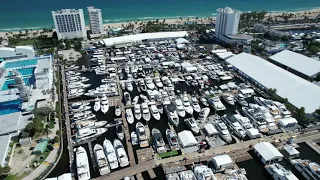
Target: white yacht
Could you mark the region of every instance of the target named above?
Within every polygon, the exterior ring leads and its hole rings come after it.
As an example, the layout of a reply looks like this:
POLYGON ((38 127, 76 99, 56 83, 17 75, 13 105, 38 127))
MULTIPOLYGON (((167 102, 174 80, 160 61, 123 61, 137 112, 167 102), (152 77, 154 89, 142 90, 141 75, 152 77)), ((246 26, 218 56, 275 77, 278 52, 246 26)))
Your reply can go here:
POLYGON ((86 111, 82 111, 74 113, 72 116, 73 119, 80 119, 85 117, 93 113, 92 112, 91 110, 84 110, 86 111))
POLYGON ((184 108, 187 113, 192 115, 193 113, 193 109, 189 101, 189 98, 187 94, 185 92, 182 96, 182 98, 181 98, 184 108))
POLYGON ((123 126, 122 125, 118 125, 117 127, 116 125, 116 133, 118 138, 122 141, 124 138, 124 133, 123 126))
POLYGON ((187 170, 185 171, 179 172, 179 174, 180 180, 197 180, 197 177, 196 179, 195 175, 192 170, 187 170))
POLYGON ((177 127, 179 123, 179 119, 178 115, 176 111, 176 109, 174 105, 170 103, 170 104, 165 105, 165 107, 164 108, 168 117, 168 120, 176 127, 177 127))
POLYGON ((118 95, 118 91, 117 91, 116 87, 106 84, 104 84, 100 86, 95 89, 88 90, 88 92, 84 94, 85 96, 94 97, 100 97, 104 95, 104 94, 110 96, 116 96, 118 95))
POLYGON ((167 174, 166 176, 166 180, 180 180, 179 175, 177 173, 173 173, 171 174, 167 174))
POLYGON ((320 165, 315 162, 309 161, 311 160, 294 159, 292 160, 290 160, 290 162, 304 177, 308 180, 319 180, 320 178, 320 165))
POLYGON ((194 118, 188 118, 184 120, 184 121, 190 130, 195 134, 199 134, 200 130, 194 118))
POLYGON ((142 116, 141 113, 141 109, 140 104, 135 104, 134 107, 134 117, 138 120, 140 120, 142 116))
POLYGON ((215 124, 217 129, 220 133, 220 135, 224 141, 227 141, 225 142, 230 143, 232 140, 232 138, 228 129, 227 128, 226 124, 223 122, 219 120, 217 120, 215 124))
POLYGON ((150 77, 146 77, 148 78, 145 78, 145 82, 148 89, 152 90, 156 88, 155 87, 154 83, 153 83, 151 78, 150 77))
POLYGON ((91 103, 85 102, 75 102, 77 103, 72 103, 69 107, 69 109, 73 112, 85 111, 90 109, 91 107, 88 105, 91 103))
POLYGON ((108 112, 109 108, 109 106, 108 99, 106 95, 103 95, 101 99, 101 110, 104 114, 108 112))
POLYGON ((146 102, 149 103, 150 102, 147 96, 146 96, 142 94, 140 94, 140 98, 144 101, 142 102, 146 102))
POLYGON ((91 178, 90 174, 90 170, 88 158, 86 150, 81 146, 77 148, 76 153, 76 161, 77 171, 78 179, 81 180, 89 180, 91 178))
POLYGON ((239 122, 234 118, 232 117, 234 116, 228 115, 223 115, 221 119, 225 121, 226 124, 228 124, 228 126, 231 130, 232 131, 240 138, 242 139, 245 138, 246 134, 245 130, 243 128, 239 122))
POLYGON ((201 165, 196 165, 193 170, 195 175, 197 179, 198 180, 216 180, 216 176, 215 178, 213 171, 211 170, 212 169, 207 167, 209 166, 201 165))
POLYGON ((169 129, 167 129, 166 132, 166 137, 168 141, 170 148, 172 151, 177 150, 181 149, 179 147, 178 139, 177 136, 175 132, 169 129))
POLYGON ((181 117, 185 117, 186 113, 184 107, 180 98, 176 98, 174 102, 176 106, 176 110, 179 116, 181 117))
POLYGON ((115 109, 115 116, 120 116, 121 114, 121 110, 120 106, 116 106, 115 109))
POLYGON ((139 144, 138 136, 137 135, 135 131, 132 131, 131 134, 131 141, 132 145, 136 145, 139 144))
POLYGON ((87 120, 85 121, 78 121, 76 122, 78 129, 86 127, 93 128, 99 128, 105 126, 107 123, 107 121, 98 121, 96 122, 87 120))
POLYGON ((222 103, 218 97, 210 97, 208 101, 211 106, 217 111, 221 111, 226 110, 226 108, 223 103, 222 103))
POLYGON ((150 107, 150 112, 154 119, 159 120, 160 120, 161 117, 157 107, 155 106, 157 105, 152 104, 150 107))
POLYGON ((207 107, 209 106, 209 104, 206 98, 202 97, 201 96, 200 100, 203 105, 207 107))
POLYGON ((163 86, 162 82, 161 82, 160 78, 155 78, 154 81, 155 85, 159 88, 162 88, 163 86))
POLYGON ((235 101, 237 102, 242 106, 248 106, 248 102, 246 101, 244 96, 240 93, 238 93, 235 97, 235 101))
POLYGON ((230 118, 233 119, 233 118, 239 122, 244 129, 249 129, 253 128, 253 125, 250 121, 248 117, 245 117, 240 114, 233 114, 235 115, 231 115, 230 118))
POLYGON ((142 79, 138 81, 138 83, 140 87, 140 88, 142 91, 146 91, 147 89, 147 87, 143 79, 142 79))
POLYGON ((144 103, 141 104, 142 114, 143 119, 147 121, 148 121, 152 118, 151 117, 149 109, 148 104, 144 102, 144 103))
POLYGON ((248 107, 242 107, 242 110, 244 114, 248 117, 255 126, 255 127, 259 129, 259 131, 263 133, 267 133, 269 130, 267 126, 267 123, 265 119, 262 115, 262 113, 255 109, 248 107))
POLYGON ((96 96, 94 107, 94 111, 97 111, 95 112, 99 111, 101 106, 100 105, 100 99, 97 97, 96 96))
MULTIPOLYGON (((71 119, 74 121, 78 121, 76 122, 81 121, 85 121, 90 120, 96 117, 96 115, 92 113, 86 114, 85 113, 82 115, 77 114, 80 116, 75 116, 71 119)), ((87 112, 86 110, 85 112, 87 112)))
MULTIPOLYGON (((129 108, 125 110, 126 112, 126 118, 129 124, 132 124, 134 122, 134 118, 133 113, 131 108, 129 108)), ((140 110, 140 106, 138 105, 139 106, 139 110, 140 110)), ((141 119, 141 115, 140 113, 140 117, 141 119)))
POLYGON ((158 153, 162 153, 166 152, 165 143, 164 141, 161 133, 158 129, 154 128, 153 128, 151 132, 152 134, 153 141, 153 145, 154 145, 157 152, 158 153))
POLYGON ((291 112, 288 110, 287 109, 285 105, 279 102, 275 101, 273 101, 273 104, 279 109, 281 114, 283 118, 287 118, 291 117, 291 112))
POLYGON ((103 148, 100 144, 96 144, 94 147, 94 149, 95 159, 99 168, 100 175, 102 175, 109 174, 110 173, 110 169, 107 158, 106 158, 103 148))
POLYGON ((132 101, 132 104, 135 105, 137 104, 139 100, 139 96, 135 96, 132 101))
POLYGON ((265 166, 265 168, 268 172, 273 178, 275 180, 299 180, 291 171, 286 169, 281 165, 278 163, 272 163, 274 164, 269 164, 265 166))
POLYGON ((128 92, 124 92, 124 97, 125 105, 131 105, 131 97, 129 93, 128 92))
POLYGON ((156 105, 156 106, 160 114, 163 114, 163 106, 160 104, 156 105))
POLYGON ((198 101, 196 97, 192 97, 190 100, 190 103, 194 111, 198 113, 201 111, 201 108, 198 101))
POLYGON ((145 147, 149 146, 148 138, 146 132, 145 126, 140 122, 139 121, 136 125, 136 131, 139 141, 140 147, 145 147))
POLYGON ((221 95, 222 99, 227 103, 230 105, 233 105, 231 106, 235 105, 235 101, 234 96, 229 93, 225 93, 221 95))
POLYGON ((200 123, 204 123, 206 120, 210 112, 210 108, 208 107, 204 108, 200 111, 198 118, 198 120, 200 123))
POLYGON ((133 91, 133 86, 131 81, 127 81, 126 83, 126 87, 128 91, 133 91))
POLYGON ((277 119, 280 119, 281 118, 280 114, 280 110, 275 106, 272 100, 264 99, 265 98, 255 96, 254 99, 254 101, 258 104, 267 108, 271 114, 273 116, 277 119))
POLYGON ((117 158, 114 147, 111 142, 107 139, 105 139, 103 143, 103 145, 105 152, 106 155, 111 169, 115 169, 119 167, 119 165, 117 159, 117 158))
POLYGON ((103 134, 104 133, 109 129, 105 128, 96 128, 94 129, 87 127, 79 129, 78 130, 76 136, 76 140, 79 141, 91 138, 97 137, 103 134))
POLYGON ((115 139, 113 143, 114 148, 120 165, 120 167, 125 167, 129 165, 129 162, 127 154, 120 140, 116 139, 115 139))

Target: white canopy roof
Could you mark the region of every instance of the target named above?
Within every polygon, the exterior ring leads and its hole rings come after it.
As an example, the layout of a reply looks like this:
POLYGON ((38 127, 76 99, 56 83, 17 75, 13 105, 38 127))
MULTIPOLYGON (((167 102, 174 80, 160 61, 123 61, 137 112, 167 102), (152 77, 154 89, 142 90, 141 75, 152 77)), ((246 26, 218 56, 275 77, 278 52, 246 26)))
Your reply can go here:
POLYGON ((296 155, 301 153, 292 146, 290 145, 287 146, 285 146, 283 147, 285 151, 291 155, 296 155))
POLYGON ((279 124, 280 123, 284 126, 288 125, 289 124, 295 124, 293 123, 297 124, 299 122, 294 118, 286 118, 279 120, 279 124))
POLYGON ((268 142, 263 142, 256 144, 254 147, 254 148, 264 159, 264 160, 268 161, 282 157, 284 156, 270 143, 268 142))
POLYGON ((255 128, 249 128, 251 129, 246 129, 246 132, 249 136, 254 137, 260 135, 259 130, 255 128))
POLYGON ((181 142, 183 147, 195 145, 198 145, 198 142, 193 135, 191 131, 185 130, 183 131, 179 133, 178 132, 178 137, 180 141, 181 142))
POLYGON ((222 155, 216 156, 212 158, 213 163, 218 167, 220 167, 220 166, 233 163, 233 162, 230 156, 226 154, 222 155))
POLYGON ((189 41, 184 38, 178 38, 177 40, 176 38, 176 43, 179 44, 186 44, 191 43, 189 41))
POLYGON ((206 131, 209 135, 218 134, 218 132, 212 124, 205 124, 204 127, 206 131))

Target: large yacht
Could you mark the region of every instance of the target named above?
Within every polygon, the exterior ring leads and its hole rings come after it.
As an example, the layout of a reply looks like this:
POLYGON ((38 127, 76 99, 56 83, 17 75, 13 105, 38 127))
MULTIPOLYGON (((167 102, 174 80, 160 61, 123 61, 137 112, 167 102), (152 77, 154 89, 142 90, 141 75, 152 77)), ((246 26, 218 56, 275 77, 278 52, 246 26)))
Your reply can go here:
POLYGON ((85 102, 75 102, 77 103, 72 103, 69 107, 69 108, 72 112, 76 112, 85 111, 90 109, 92 108, 88 105, 91 103, 85 102))
POLYGON ((100 144, 96 144, 94 147, 94 152, 96 161, 99 168, 100 175, 110 174, 108 173, 110 173, 110 169, 107 158, 106 158, 103 148, 100 144))
POLYGON ((195 134, 199 134, 200 130, 194 118, 188 118, 184 120, 184 121, 190 130, 195 134))
POLYGON ((153 145, 154 145, 157 152, 158 153, 162 153, 166 152, 165 143, 164 141, 161 133, 158 129, 154 128, 153 128, 151 132, 152 134, 153 141, 153 145))
POLYGON ((280 114, 280 110, 277 108, 278 107, 274 105, 272 100, 264 99, 265 98, 255 96, 254 99, 254 101, 258 104, 267 108, 272 115, 273 116, 277 119, 281 118, 280 114))
POLYGON ((101 105, 100 104, 100 99, 97 97, 96 96, 94 107, 94 111, 96 111, 96 112, 100 110, 101 105))
POLYGON ((157 107, 155 106, 157 105, 152 104, 150 107, 150 112, 154 119, 159 120, 160 120, 161 116, 160 117, 160 112, 159 112, 157 107))
POLYGON ((269 129, 270 130, 274 130, 278 129, 278 126, 276 124, 275 118, 274 116, 270 114, 270 112, 266 107, 255 104, 249 103, 249 107, 254 109, 258 111, 262 114, 262 118, 268 123, 266 124, 269 129))
POLYGON ((231 106, 235 105, 235 101, 234 96, 229 93, 225 93, 221 95, 222 99, 227 103, 230 105, 233 105, 231 106))
POLYGON ((198 120, 200 123, 204 123, 206 120, 210 112, 210 108, 208 107, 204 108, 200 111, 198 118, 198 120))
POLYGON ((290 162, 305 178, 309 180, 319 180, 320 178, 320 165, 315 162, 309 161, 311 160, 294 159, 292 160, 290 160, 290 162))
POLYGON ((166 132, 166 137, 168 141, 170 148, 172 151, 177 150, 181 149, 179 147, 178 139, 177 136, 175 132, 169 129, 167 129, 166 132))
POLYGON ((231 130, 232 131, 240 138, 242 139, 245 138, 246 134, 245 130, 243 128, 239 122, 231 115, 225 115, 220 118, 225 121, 226 124, 228 124, 228 126, 231 130))
POLYGON ((174 102, 176 107, 176 110, 179 116, 181 117, 185 117, 186 113, 184 107, 180 98, 176 98, 174 102))
POLYGON ((192 170, 188 170, 180 172, 179 173, 180 180, 197 180, 196 176, 195 175, 192 170))
POLYGON ((138 122, 136 125, 136 131, 139 141, 140 147, 145 147, 149 146, 148 138, 147 135, 145 127, 141 122, 138 122))
POLYGON ((143 102, 141 105, 142 112, 142 116, 144 120, 148 121, 152 118, 151 117, 148 105, 146 102, 143 102))
POLYGON ((115 139, 113 143, 114 148, 120 165, 120 167, 125 167, 129 165, 129 162, 127 154, 120 140, 116 139, 115 139))
POLYGON ((240 114, 234 114, 230 116, 229 117, 229 118, 237 120, 241 125, 244 129, 249 129, 253 128, 253 125, 250 121, 248 117, 245 117, 240 114))
POLYGON ((181 98, 184 108, 187 113, 192 115, 193 113, 193 109, 189 101, 189 98, 187 94, 185 93, 184 93, 181 98))
POLYGON ((85 128, 78 129, 78 131, 76 135, 76 142, 78 141, 82 141, 87 139, 92 138, 98 137, 104 133, 109 129, 105 128, 97 128, 93 129, 89 127, 85 127, 85 128))
POLYGON ((299 180, 291 171, 286 169, 281 165, 278 163, 272 163, 274 164, 269 164, 265 166, 265 168, 268 172, 273 178, 275 180, 299 180))
POLYGON ((89 163, 87 153, 85 149, 81 146, 77 148, 76 153, 76 159, 77 171, 78 179, 81 180, 89 180, 91 178, 90 173, 89 163))
POLYGON ((85 121, 78 121, 76 122, 77 126, 78 129, 86 127, 93 128, 99 128, 105 126, 107 123, 107 121, 98 121, 96 122, 87 120, 85 121))
POLYGON ((192 97, 190 100, 190 103, 194 111, 198 113, 201 111, 201 107, 200 107, 198 99, 196 97, 192 97))
POLYGON ((177 127, 179 123, 179 119, 178 115, 176 111, 176 109, 174 105, 170 103, 170 104, 165 105, 165 107, 164 108, 168 117, 168 120, 176 127, 177 127))
POLYGON ((219 97, 212 97, 208 99, 209 104, 217 111, 221 111, 226 110, 226 108, 222 102, 220 101, 219 97))
POLYGON ((195 175, 197 179, 198 180, 216 180, 216 176, 215 178, 213 171, 209 168, 207 167, 209 166, 201 165, 196 165, 193 170, 195 175))
POLYGON ((140 120, 142 116, 141 113, 141 109, 140 104, 135 104, 134 107, 134 117, 138 120, 140 120))
POLYGON ((95 89, 88 90, 88 92, 84 94, 85 96, 94 97, 100 97, 104 95, 105 94, 109 96, 117 96, 118 94, 118 93, 117 89, 113 86, 106 84, 104 84, 100 86, 95 89))
POLYGON ((114 147, 111 142, 107 139, 105 139, 103 143, 103 145, 105 152, 106 155, 111 169, 115 169, 119 167, 119 165, 117 159, 117 158, 114 147))
POLYGON ((242 110, 245 115, 249 118, 250 118, 252 122, 255 126, 255 127, 259 129, 260 132, 267 133, 269 130, 267 126, 267 122, 266 121, 263 117, 261 113, 261 112, 258 111, 258 110, 247 107, 242 107, 242 110))
POLYGON ((226 124, 220 120, 216 120, 216 124, 215 122, 216 127, 219 132, 221 137, 222 137, 222 139, 228 143, 230 143, 232 140, 232 138, 228 129, 227 128, 226 124))
POLYGON ((273 101, 273 104, 279 109, 281 114, 283 118, 287 118, 291 117, 291 112, 288 110, 287 109, 285 105, 279 102, 275 101, 273 101))
MULTIPOLYGON (((129 124, 132 124, 134 122, 134 118, 133 113, 131 108, 129 108, 125 110, 126 112, 126 118, 129 124)), ((139 111, 140 109, 140 105, 138 105, 139 107, 139 111)), ((140 113, 140 117, 141 119, 141 115, 140 113)))
POLYGON ((240 93, 238 93, 235 97, 236 102, 237 102, 242 106, 248 106, 248 102, 246 101, 244 96, 240 93))
POLYGON ((125 105, 131 105, 131 97, 129 93, 128 92, 124 92, 124 97, 125 105))
POLYGON ((107 96, 104 94, 101 99, 101 110, 104 114, 108 112, 109 108, 109 105, 107 96))

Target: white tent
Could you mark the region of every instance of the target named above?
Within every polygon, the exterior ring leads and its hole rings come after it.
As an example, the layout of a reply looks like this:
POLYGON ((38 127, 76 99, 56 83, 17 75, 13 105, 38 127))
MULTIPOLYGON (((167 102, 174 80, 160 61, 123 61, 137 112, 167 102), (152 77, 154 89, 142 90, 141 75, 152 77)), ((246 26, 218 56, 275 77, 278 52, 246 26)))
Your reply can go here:
POLYGON ((263 142, 256 144, 254 147, 255 152, 259 155, 257 156, 261 156, 261 161, 265 164, 269 162, 275 161, 279 161, 282 160, 283 156, 278 150, 278 149, 273 146, 270 142, 263 142))

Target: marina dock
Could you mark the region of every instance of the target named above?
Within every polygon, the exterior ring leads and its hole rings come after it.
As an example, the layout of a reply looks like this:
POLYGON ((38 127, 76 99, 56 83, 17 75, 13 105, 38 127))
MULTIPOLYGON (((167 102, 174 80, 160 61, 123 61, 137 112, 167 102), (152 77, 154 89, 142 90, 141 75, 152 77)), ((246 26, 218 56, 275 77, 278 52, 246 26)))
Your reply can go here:
POLYGON ((92 144, 90 140, 88 143, 88 145, 89 151, 92 163, 93 169, 95 171, 96 171, 97 165, 95 160, 92 144))
POLYGON ((151 179, 153 179, 157 177, 156 174, 155 174, 153 169, 150 169, 147 171, 151 179))
MULTIPOLYGON (((113 97, 108 97, 109 106, 111 107, 120 105, 121 103, 121 101, 122 97, 120 96, 111 96, 113 97)), ((90 102, 88 103, 93 102, 96 100, 94 99, 89 99, 85 100, 77 101, 69 102, 69 104, 79 102, 90 102)))

